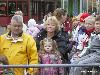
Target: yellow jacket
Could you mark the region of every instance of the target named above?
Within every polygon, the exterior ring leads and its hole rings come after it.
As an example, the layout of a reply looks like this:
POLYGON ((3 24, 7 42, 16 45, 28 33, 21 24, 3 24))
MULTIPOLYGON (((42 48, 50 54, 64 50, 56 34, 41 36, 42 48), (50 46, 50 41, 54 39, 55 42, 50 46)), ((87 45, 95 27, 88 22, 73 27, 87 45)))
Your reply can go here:
MULTIPOLYGON (((9 64, 14 65, 12 64, 18 65, 16 64, 20 65, 21 63, 21 65, 25 64, 23 65, 28 64, 38 64, 38 57, 36 45, 35 39, 34 41, 33 38, 29 35, 25 33, 22 33, 21 38, 20 36, 17 40, 13 40, 13 38, 12 37, 7 34, 9 33, 2 35, 1 34, 0 41, 0 54, 3 54, 7 56, 9 63, 9 64)), ((15 68, 14 71, 15 74, 13 75, 25 75, 23 74, 24 70, 25 69, 20 68, 15 68)), ((32 71, 33 71, 31 67, 30 73, 32 71)))

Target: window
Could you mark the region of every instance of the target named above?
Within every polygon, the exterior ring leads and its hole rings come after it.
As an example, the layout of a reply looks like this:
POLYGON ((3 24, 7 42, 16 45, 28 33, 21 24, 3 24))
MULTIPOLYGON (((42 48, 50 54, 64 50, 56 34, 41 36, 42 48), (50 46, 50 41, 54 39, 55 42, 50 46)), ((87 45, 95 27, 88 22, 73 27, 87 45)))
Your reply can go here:
POLYGON ((8 15, 10 16, 14 15, 14 14, 16 10, 16 2, 12 1, 9 1, 8 4, 8 15))
POLYGON ((24 16, 28 16, 28 6, 27 1, 18 1, 18 6, 16 7, 24 13, 24 16))
POLYGON ((89 1, 88 4, 88 12, 91 13, 97 12, 96 4, 96 0, 87 0, 89 1))
POLYGON ((83 0, 83 7, 82 5, 83 9, 83 13, 84 12, 86 11, 90 13, 97 12, 97 5, 96 0, 83 0))
POLYGON ((0 16, 6 16, 7 14, 7 10, 6 12, 7 8, 7 3, 2 1, 0 1, 0 16))

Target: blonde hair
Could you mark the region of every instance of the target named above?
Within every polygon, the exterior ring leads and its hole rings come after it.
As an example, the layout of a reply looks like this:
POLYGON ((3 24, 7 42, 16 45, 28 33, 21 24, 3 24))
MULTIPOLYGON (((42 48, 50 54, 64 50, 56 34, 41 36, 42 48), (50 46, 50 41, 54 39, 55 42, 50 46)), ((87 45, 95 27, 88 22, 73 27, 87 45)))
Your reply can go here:
POLYGON ((85 24, 87 22, 91 23, 95 23, 95 17, 93 16, 87 16, 89 17, 85 18, 85 24))
POLYGON ((72 19, 72 22, 77 21, 77 19, 75 15, 72 19))
POLYGON ((47 26, 49 23, 50 22, 54 23, 56 27, 55 31, 59 32, 58 31, 60 30, 60 26, 59 22, 55 16, 50 16, 52 17, 48 17, 46 21, 45 20, 44 25, 46 30, 47 26))
POLYGON ((76 15, 76 19, 79 20, 80 20, 80 16, 81 17, 83 13, 80 13, 77 17, 76 15))
POLYGON ((57 44, 56 41, 48 38, 44 38, 44 39, 40 41, 40 50, 44 53, 45 53, 44 46, 44 45, 48 43, 52 45, 53 49, 52 52, 56 52, 57 48, 57 44))

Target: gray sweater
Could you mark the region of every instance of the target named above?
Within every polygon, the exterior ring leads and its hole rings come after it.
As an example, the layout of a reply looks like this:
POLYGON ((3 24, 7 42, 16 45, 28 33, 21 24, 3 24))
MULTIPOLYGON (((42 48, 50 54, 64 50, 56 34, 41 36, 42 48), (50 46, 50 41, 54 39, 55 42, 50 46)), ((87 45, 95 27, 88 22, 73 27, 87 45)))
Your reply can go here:
POLYGON ((86 54, 90 53, 88 54, 96 52, 99 54, 100 54, 100 34, 92 34, 91 39, 92 40, 88 43, 90 43, 90 48, 86 51, 88 51, 86 54))

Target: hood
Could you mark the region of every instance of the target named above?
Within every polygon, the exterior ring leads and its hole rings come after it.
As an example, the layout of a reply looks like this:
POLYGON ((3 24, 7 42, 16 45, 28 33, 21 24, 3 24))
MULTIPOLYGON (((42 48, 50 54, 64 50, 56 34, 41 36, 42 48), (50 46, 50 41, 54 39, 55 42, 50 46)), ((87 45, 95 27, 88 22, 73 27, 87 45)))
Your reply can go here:
POLYGON ((28 27, 30 27, 36 25, 36 21, 34 19, 30 19, 28 22, 28 27))

